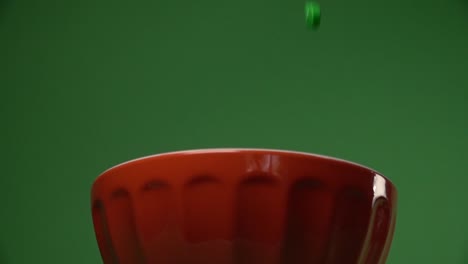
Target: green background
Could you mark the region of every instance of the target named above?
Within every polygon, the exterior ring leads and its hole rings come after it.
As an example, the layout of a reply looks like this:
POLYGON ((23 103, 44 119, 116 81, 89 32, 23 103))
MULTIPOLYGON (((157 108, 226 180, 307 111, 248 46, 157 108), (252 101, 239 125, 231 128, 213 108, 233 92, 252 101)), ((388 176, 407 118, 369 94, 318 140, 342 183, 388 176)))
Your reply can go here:
POLYGON ((97 175, 109 167, 124 161, 146 155, 175 150, 212 147, 255 147, 289 149, 324 154, 354 161, 379 170, 396 184, 399 190, 399 210, 398 223, 389 263, 468 263, 468 199, 466 189, 468 182, 468 0, 396 0, 392 1, 360 0, 320 0, 323 12, 321 29, 316 32, 307 31, 304 22, 304 2, 300 0, 210 0, 188 1, 160 0, 82 0, 78 1, 28 0, 0 0, 0 43, 1 157, 0 263, 13 264, 28 263, 101 263, 90 216, 90 186, 97 175))

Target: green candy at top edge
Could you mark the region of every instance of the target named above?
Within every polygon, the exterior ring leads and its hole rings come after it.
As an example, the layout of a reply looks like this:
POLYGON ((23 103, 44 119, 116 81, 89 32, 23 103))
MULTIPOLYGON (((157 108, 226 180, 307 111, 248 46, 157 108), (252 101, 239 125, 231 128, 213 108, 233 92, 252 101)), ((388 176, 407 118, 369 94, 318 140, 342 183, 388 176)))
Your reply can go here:
POLYGON ((307 28, 313 29, 317 29, 320 25, 321 17, 321 12, 319 4, 312 2, 308 1, 310 2, 306 2, 305 9, 306 20, 306 24, 307 28))

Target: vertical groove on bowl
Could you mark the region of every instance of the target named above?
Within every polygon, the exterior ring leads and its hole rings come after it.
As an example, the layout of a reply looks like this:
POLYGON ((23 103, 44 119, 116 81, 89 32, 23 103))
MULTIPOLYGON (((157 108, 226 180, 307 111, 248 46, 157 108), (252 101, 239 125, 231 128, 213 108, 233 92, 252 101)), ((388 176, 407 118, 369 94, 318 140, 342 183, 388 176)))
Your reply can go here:
POLYGON ((184 186, 183 195, 184 227, 185 237, 189 243, 198 243, 210 240, 222 239, 223 233, 226 230, 215 229, 223 226, 218 224, 225 219, 218 219, 220 215, 219 213, 214 214, 213 211, 219 212, 221 205, 219 199, 222 199, 223 191, 222 184, 216 178, 209 176, 197 176, 192 179, 184 186), (217 197, 217 199, 212 199, 212 197, 217 197))
POLYGON ((275 264, 280 263, 280 254, 281 242, 283 238, 283 231, 286 202, 286 194, 284 186, 278 182, 277 178, 271 175, 253 175, 248 177, 239 184, 236 196, 236 207, 235 218, 236 222, 235 231, 236 237, 235 244, 234 263, 239 264, 256 264, 260 263, 275 264))
POLYGON ((187 245, 187 255, 189 259, 188 263, 229 263, 232 259, 232 248, 231 244, 226 242, 232 239, 233 216, 232 212, 233 210, 232 193, 219 178, 207 175, 203 175, 193 177, 184 185, 183 190, 184 234, 187 245))
POLYGON ((368 229, 368 224, 370 219, 372 202, 371 197, 367 197, 366 193, 356 188, 345 187, 337 193, 337 200, 335 204, 335 214, 332 220, 332 225, 333 229, 331 233, 330 240, 328 246, 328 250, 325 263, 330 264, 357 263, 360 256, 360 254, 368 229))
POLYGON ((387 198, 379 198, 374 202, 373 210, 369 227, 368 236, 366 243, 363 247, 362 254, 363 258, 360 263, 367 264, 382 263, 382 252, 384 251, 385 245, 386 240, 381 238, 387 238, 391 228, 391 216, 390 207, 387 198))
POLYGON ((334 196, 329 187, 320 181, 312 178, 306 178, 298 180, 292 184, 288 197, 288 205, 287 222, 285 226, 285 241, 283 249, 282 264, 324 263, 324 252, 327 246, 328 237, 327 235, 330 229, 330 222, 334 208, 334 196))
POLYGON ((154 179, 147 182, 139 189, 135 193, 137 202, 133 204, 135 211, 135 220, 138 236, 140 240, 142 251, 145 257, 146 263, 165 263, 170 259, 174 252, 173 245, 171 239, 174 235, 171 231, 170 223, 173 217, 171 212, 173 189, 168 182, 158 179, 154 179))
POLYGON ((111 239, 108 227, 108 222, 105 211, 104 205, 101 200, 96 200, 93 204, 92 209, 92 213, 94 226, 98 244, 101 254, 104 263, 108 263, 119 264, 118 259, 114 248, 112 244, 112 239, 111 239))
POLYGON ((109 231, 118 257, 118 263, 125 264, 136 264, 145 263, 143 253, 140 246, 140 241, 138 237, 134 219, 135 213, 129 191, 123 189, 118 189, 112 193, 111 199, 112 201, 108 203, 106 210, 106 215, 107 219, 111 219, 113 220, 108 222, 109 231))
POLYGON ((387 260, 390 249, 392 242, 396 224, 396 200, 389 202, 391 207, 391 209, 390 207, 391 215, 391 219, 390 228, 387 234, 385 245, 381 254, 382 255, 379 263, 377 264, 385 264, 386 260, 387 260))

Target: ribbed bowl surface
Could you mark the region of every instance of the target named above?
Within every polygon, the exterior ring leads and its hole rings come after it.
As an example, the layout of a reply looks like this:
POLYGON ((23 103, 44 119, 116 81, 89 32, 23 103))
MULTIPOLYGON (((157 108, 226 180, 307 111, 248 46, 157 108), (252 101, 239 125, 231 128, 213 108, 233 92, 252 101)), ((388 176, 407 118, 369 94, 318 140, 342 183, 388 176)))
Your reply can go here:
POLYGON ((392 183, 375 171, 356 164, 327 157, 303 153, 271 150, 247 149, 213 149, 205 150, 176 152, 152 156, 128 162, 109 169, 96 180, 92 189, 92 215, 99 248, 105 264, 280 264, 378 264, 385 263, 393 235, 396 215, 396 190, 392 183))

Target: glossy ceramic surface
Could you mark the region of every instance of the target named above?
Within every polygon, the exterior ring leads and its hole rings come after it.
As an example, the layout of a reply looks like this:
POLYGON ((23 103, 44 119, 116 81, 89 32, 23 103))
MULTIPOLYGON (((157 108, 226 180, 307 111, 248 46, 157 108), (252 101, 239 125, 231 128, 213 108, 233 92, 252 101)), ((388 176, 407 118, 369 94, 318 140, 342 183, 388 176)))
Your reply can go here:
POLYGON ((371 264, 385 263, 392 239, 396 215, 396 191, 394 185, 379 173, 359 165, 327 157, 294 152, 252 149, 212 149, 169 153, 141 158, 114 167, 103 173, 95 182, 92 189, 92 213, 98 245, 105 264, 135 264, 139 263, 164 264, 194 263, 239 264, 352 264, 356 263, 371 264))

